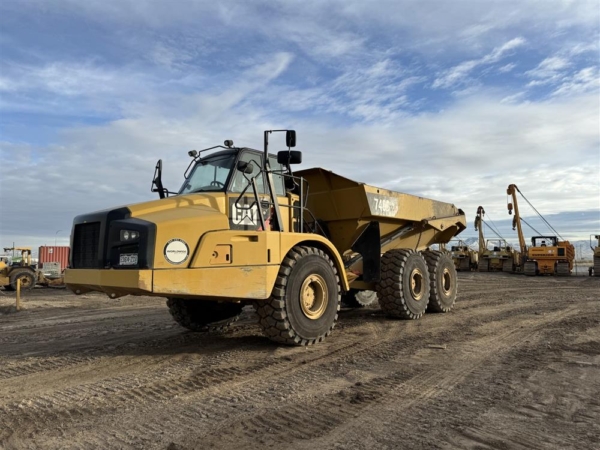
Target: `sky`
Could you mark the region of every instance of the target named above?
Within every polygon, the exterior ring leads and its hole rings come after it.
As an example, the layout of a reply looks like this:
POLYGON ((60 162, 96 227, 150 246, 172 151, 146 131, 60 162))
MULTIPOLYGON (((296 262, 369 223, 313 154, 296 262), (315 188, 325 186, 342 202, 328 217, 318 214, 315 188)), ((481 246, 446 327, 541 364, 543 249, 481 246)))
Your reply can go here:
MULTIPOLYGON (((72 220, 77 214, 154 199, 150 186, 156 160, 163 158, 163 183, 173 191, 181 185, 188 162, 187 150, 207 148, 231 138, 239 146, 262 148, 262 130, 288 128, 297 130, 297 150, 303 151, 303 168, 321 166, 357 181, 456 204, 466 212, 469 225, 463 236, 476 236, 471 223, 480 204, 509 240, 516 240, 506 208, 506 187, 513 182, 566 239, 584 239, 600 230, 600 4, 598 0, 454 0, 375 1, 349 0, 256 1, 124 0, 3 0, 0 4, 0 246, 68 244, 72 220)), ((532 220, 535 213, 521 198, 522 215, 532 220)))

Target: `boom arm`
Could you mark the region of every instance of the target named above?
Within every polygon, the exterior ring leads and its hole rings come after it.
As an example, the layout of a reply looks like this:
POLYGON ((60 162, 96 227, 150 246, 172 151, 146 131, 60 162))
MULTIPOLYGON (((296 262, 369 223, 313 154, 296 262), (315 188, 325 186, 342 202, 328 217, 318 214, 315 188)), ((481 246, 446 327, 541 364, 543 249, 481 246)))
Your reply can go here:
POLYGON ((510 184, 507 189, 507 195, 512 196, 513 203, 509 202, 507 206, 510 215, 511 214, 514 206, 515 215, 513 219, 513 231, 516 226, 520 246, 522 254, 526 254, 527 248, 525 240, 523 234, 521 224, 521 220, 519 212, 517 199, 516 192, 519 191, 518 187, 514 184, 510 184))
POLYGON ((481 256, 486 247, 484 238, 483 229, 483 217, 485 213, 483 206, 479 206, 477 210, 477 214, 475 218, 474 225, 475 230, 479 232, 479 256, 481 256))

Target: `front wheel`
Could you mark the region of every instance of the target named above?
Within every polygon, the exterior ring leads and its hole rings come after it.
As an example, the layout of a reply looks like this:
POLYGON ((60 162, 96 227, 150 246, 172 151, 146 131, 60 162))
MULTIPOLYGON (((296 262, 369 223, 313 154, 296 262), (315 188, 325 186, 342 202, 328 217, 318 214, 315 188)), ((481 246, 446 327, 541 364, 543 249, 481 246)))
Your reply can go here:
POLYGON ((238 303, 222 302, 176 298, 167 298, 167 305, 174 320, 180 325, 192 331, 198 332, 217 331, 225 329, 234 322, 238 320, 244 305, 238 303))
POLYGON ((340 307, 341 291, 338 272, 330 257, 320 249, 306 246, 295 246, 286 256, 281 265, 272 295, 268 300, 258 302, 257 312, 259 317, 259 322, 266 336, 278 343, 302 346, 319 342, 331 334, 337 320, 340 307))
POLYGON ((17 281, 20 280, 20 290, 29 290, 33 289, 36 283, 36 279, 35 275, 31 270, 25 269, 16 269, 11 272, 9 279, 10 279, 10 286, 12 291, 17 290, 17 281))

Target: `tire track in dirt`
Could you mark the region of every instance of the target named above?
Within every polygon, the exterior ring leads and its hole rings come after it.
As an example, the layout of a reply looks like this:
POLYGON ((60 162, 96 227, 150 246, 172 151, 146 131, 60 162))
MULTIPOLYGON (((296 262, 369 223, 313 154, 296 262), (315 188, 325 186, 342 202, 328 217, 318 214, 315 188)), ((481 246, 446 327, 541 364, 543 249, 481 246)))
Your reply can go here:
MULTIPOLYGON (((312 349, 277 348, 256 337, 258 330, 254 325, 242 326, 223 336, 198 337, 184 332, 175 337, 173 329, 158 337, 153 322, 140 319, 140 338, 147 341, 131 352, 125 347, 133 334, 116 331, 117 348, 109 351, 93 342, 90 354, 95 360, 76 362, 60 369, 51 358, 77 356, 77 349, 57 350, 47 349, 48 369, 10 378, 16 381, 33 380, 36 373, 44 375, 51 382, 72 371, 77 384, 57 389, 52 384, 48 393, 10 404, 9 421, 16 429, 3 438, 5 410, 0 409, 0 447, 13 448, 31 447, 64 448, 65 442, 80 448, 165 448, 169 442, 186 442, 186 436, 219 447, 224 444, 215 437, 233 431, 240 440, 233 443, 244 448, 261 447, 260 436, 264 436, 263 419, 281 430, 272 442, 300 445, 305 438, 322 443, 342 430, 356 427, 355 415, 389 403, 386 391, 397 389, 390 402, 412 394, 398 391, 398 386, 416 384, 421 374, 430 368, 420 360, 406 368, 406 357, 416 355, 426 342, 444 340, 467 343, 481 338, 483 328, 490 329, 495 337, 509 317, 518 317, 518 323, 539 323, 547 317, 532 316, 541 309, 553 316, 565 305, 550 304, 537 292, 523 292, 517 301, 500 291, 503 283, 488 283, 490 294, 481 300, 468 293, 457 306, 456 312, 442 316, 425 315, 424 320, 413 322, 386 321, 378 310, 351 311, 341 316, 340 325, 330 340, 312 349), (325 404, 325 411, 315 417, 326 425, 324 434, 315 433, 314 421, 306 419, 312 405, 325 404), (294 423, 292 439, 276 414, 283 406, 291 409, 285 423, 294 423), (94 383, 86 382, 87 372, 97 365, 103 369, 94 383), (123 375, 118 372, 124 365, 117 360, 128 357, 133 361, 123 375), (114 372, 108 371, 111 360, 117 363, 114 372), (339 414, 327 415, 327 410, 336 408, 339 414), (357 379, 362 383, 352 388, 357 379), (33 408, 34 415, 25 414, 33 408)), ((110 327, 110 321, 89 324, 97 330, 110 327)), ((482 367, 480 363, 463 376, 468 377, 482 367)), ((434 389, 421 402, 437 397, 434 389)), ((19 358, 3 358, 12 362, 19 364, 19 358)), ((162 312, 156 314, 157 324, 161 323, 162 312)), ((451 389, 457 384, 448 384, 445 389, 451 389)), ((515 330, 520 335, 529 330, 515 330)), ((475 356, 465 354, 466 361, 475 356)), ((34 360, 24 360, 24 366, 34 360)))
MULTIPOLYGON (((227 428, 227 433, 214 432, 211 443, 216 448, 248 448, 248 441, 253 442, 257 447, 290 444, 290 436, 297 440, 311 439, 309 448, 321 448, 317 437, 327 435, 328 440, 347 433, 349 427, 355 427, 355 423, 347 419, 360 415, 372 416, 372 407, 378 407, 383 403, 395 402, 402 397, 401 412, 409 409, 416 404, 426 401, 441 391, 447 390, 460 383, 476 369, 485 364, 488 358, 504 353, 527 337, 531 337, 541 328, 577 312, 575 308, 557 312, 537 322, 532 329, 522 330, 522 322, 507 328, 503 333, 469 342, 468 346, 476 346, 478 350, 474 359, 473 351, 454 362, 456 366, 449 370, 432 373, 424 376, 421 371, 394 370, 387 376, 375 378, 346 390, 282 408, 271 408, 247 421, 241 421, 239 425, 227 428), (335 437, 329 433, 335 429, 335 437)), ((401 413, 395 419, 401 420, 401 413)), ((457 353, 462 352, 459 346, 457 353)))
MULTIPOLYGON (((105 379, 93 384, 86 384, 17 402, 0 407, 0 443, 8 439, 15 423, 30 424, 26 431, 30 434, 39 432, 48 426, 48 422, 68 422, 72 417, 73 405, 86 404, 95 417, 101 416, 125 405, 137 402, 162 402, 190 392, 195 394, 209 388, 213 388, 238 378, 253 378, 257 372, 269 367, 275 366, 288 362, 284 359, 276 360, 263 359, 252 365, 226 367, 191 373, 200 366, 209 366, 231 360, 243 360, 242 355, 249 353, 254 349, 265 349, 264 343, 258 346, 248 344, 220 354, 211 359, 200 361, 191 361, 188 365, 173 360, 159 370, 142 376, 105 379)), ((353 346, 340 341, 336 348, 330 349, 326 357, 353 346)))
MULTIPOLYGON (((33 403, 33 409, 38 414, 32 414, 29 407, 25 420, 21 415, 17 415, 17 420, 30 423, 43 423, 49 420, 44 420, 47 409, 51 409, 53 414, 52 419, 56 421, 70 421, 72 409, 70 405, 84 402, 91 404, 95 418, 113 410, 105 410, 108 404, 112 407, 121 406, 138 401, 163 402, 175 396, 191 392, 197 393, 199 389, 220 385, 219 381, 229 382, 236 377, 228 378, 224 374, 217 371, 215 379, 211 378, 209 373, 199 373, 194 379, 174 382, 172 378, 164 379, 164 372, 155 374, 148 379, 140 380, 138 376, 134 385, 126 380, 113 379, 104 380, 97 385, 85 386, 67 390, 65 395, 59 391, 42 398, 33 403), (109 393, 103 386, 108 382, 110 386, 109 393), (199 383, 199 379, 207 379, 208 383, 199 383), (157 377, 161 379, 160 383, 152 382, 157 377), (104 401, 90 401, 98 398, 104 401)), ((366 343, 361 350, 369 352, 366 365, 371 365, 373 361, 392 360, 397 354, 397 342, 392 342, 384 347, 385 340, 380 336, 372 336, 375 343, 366 343)), ((338 352, 348 349, 351 356, 360 352, 354 342, 336 349, 329 348, 324 357, 329 359, 338 352)), ((389 322, 383 321, 387 339, 396 339, 397 333, 394 326, 397 322, 389 322)), ((422 331, 415 329, 421 327, 422 322, 399 322, 407 324, 406 328, 413 328, 422 338, 426 336, 422 331)), ((249 348, 230 352, 230 358, 237 359, 235 353, 247 353, 249 348)), ((179 363, 173 363, 177 368, 176 374, 180 374, 186 367, 179 363)), ((377 323, 374 329, 381 335, 381 323, 377 323)), ((254 370, 246 370, 245 375, 254 376, 254 370)), ((515 307, 508 307, 508 313, 515 313, 515 307)), ((260 365, 255 370, 260 370, 264 367, 260 365)), ((349 355, 339 355, 344 358, 349 355)), ((268 380, 267 385, 272 383, 268 380)))

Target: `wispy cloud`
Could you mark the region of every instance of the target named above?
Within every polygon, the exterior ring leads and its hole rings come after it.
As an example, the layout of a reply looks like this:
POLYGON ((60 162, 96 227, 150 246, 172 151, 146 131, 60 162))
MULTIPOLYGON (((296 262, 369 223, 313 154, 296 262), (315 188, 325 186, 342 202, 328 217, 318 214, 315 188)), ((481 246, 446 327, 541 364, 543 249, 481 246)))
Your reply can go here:
POLYGON ((43 0, 0 2, 0 128, 0 236, 43 235, 48 229, 66 229, 76 213, 152 198, 147 186, 156 158, 165 159, 164 181, 171 189, 180 183, 182 168, 188 164, 186 150, 211 146, 230 138, 239 144, 260 147, 262 129, 296 127, 307 166, 323 166, 358 180, 456 203, 470 212, 482 201, 492 214, 503 215, 506 182, 517 182, 546 212, 595 209, 600 198, 598 108, 599 83, 598 1, 484 2, 411 1, 399 8, 393 0, 366 2, 359 0, 257 2, 177 0, 176 5, 158 0, 56 0, 50 9, 43 0), (29 21, 43 7, 45 20, 29 21), (22 184, 21 173, 28 173, 28 183, 22 184))
POLYGON ((527 41, 521 37, 517 37, 492 50, 490 53, 480 58, 463 62, 449 69, 442 72, 434 81, 432 85, 433 88, 446 88, 466 82, 469 75, 474 69, 478 67, 492 64, 498 62, 513 50, 524 45, 527 41))

